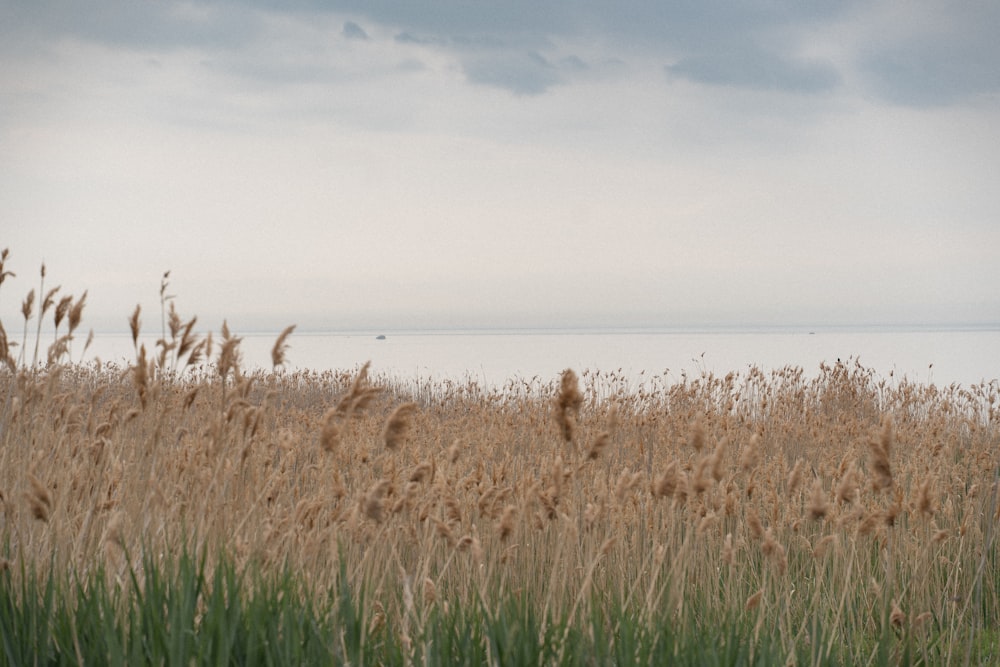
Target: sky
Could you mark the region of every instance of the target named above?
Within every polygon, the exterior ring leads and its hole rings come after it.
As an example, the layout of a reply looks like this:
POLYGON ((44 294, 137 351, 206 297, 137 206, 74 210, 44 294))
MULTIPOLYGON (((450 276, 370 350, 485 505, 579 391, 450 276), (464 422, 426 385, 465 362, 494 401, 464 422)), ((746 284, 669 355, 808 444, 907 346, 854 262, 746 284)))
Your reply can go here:
POLYGON ((1000 325, 1000 2, 507 0, 145 2, 132 0, 0 2, 0 246, 11 249, 6 268, 17 273, 0 287, 0 314, 9 332, 21 331, 20 303, 46 264, 46 284, 88 298, 83 323, 100 331, 127 331, 126 317, 141 303, 145 325, 158 328, 160 280, 166 270, 178 312, 213 328, 225 320, 237 331, 388 329, 890 325, 939 326, 1000 325))

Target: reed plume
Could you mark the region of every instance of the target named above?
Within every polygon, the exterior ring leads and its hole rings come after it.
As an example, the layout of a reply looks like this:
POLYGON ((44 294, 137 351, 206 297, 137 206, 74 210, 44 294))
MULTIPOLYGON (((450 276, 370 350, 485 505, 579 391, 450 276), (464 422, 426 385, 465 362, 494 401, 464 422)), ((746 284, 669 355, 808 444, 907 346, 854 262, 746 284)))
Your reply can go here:
POLYGON ((39 295, 45 294, 40 306, 37 322, 35 344, 34 352, 32 362, 32 368, 36 367, 38 363, 41 335, 42 322, 47 312, 55 303, 55 296, 61 287, 58 286, 51 289, 46 293, 44 290, 44 285, 46 274, 46 268, 44 263, 41 264, 40 277, 39 295))
POLYGON ((360 414, 380 391, 378 387, 369 387, 367 381, 367 373, 371 362, 366 362, 360 369, 353 379, 347 391, 339 400, 336 405, 325 412, 321 421, 320 445, 327 452, 333 452, 339 445, 343 428, 346 422, 352 417, 360 414))
MULTIPOLYGON (((0 323, 0 363, 1 363, 7 366, 11 373, 15 373, 17 368, 15 359, 14 358, 10 351, 11 344, 16 346, 16 343, 10 343, 5 329, 3 327, 2 323, 0 323)), ((0 265, 0 269, 2 269, 2 265, 0 265)))
POLYGON ((425 605, 433 605, 437 600, 437 590, 433 580, 429 578, 425 578, 423 582, 423 597, 425 605))
POLYGON ((28 477, 31 489, 26 495, 32 515, 36 519, 43 522, 48 522, 52 508, 52 498, 46 486, 34 475, 29 472, 28 477))
POLYGON ((368 490, 362 498, 362 507, 364 515, 376 523, 381 523, 384 519, 384 497, 386 492, 390 486, 390 481, 383 479, 379 479, 368 490))
POLYGON ((180 336, 180 341, 176 349, 175 363, 185 356, 188 357, 184 367, 194 366, 200 358, 202 343, 198 341, 198 337, 194 332, 194 327, 197 321, 197 317, 191 317, 193 318, 181 327, 180 336))
POLYGON ((757 541, 761 541, 765 535, 765 530, 763 526, 759 515, 756 509, 751 506, 746 511, 745 515, 747 527, 749 528, 751 536, 757 541))
POLYGON ((58 302, 53 313, 54 324, 57 332, 62 321, 66 316, 68 314, 73 303, 73 299, 72 295, 64 295, 58 302))
POLYGON ((727 439, 723 436, 719 441, 710 459, 711 465, 711 476, 717 483, 722 480, 724 473, 724 458, 728 445, 727 439))
POLYGON ((814 520, 821 520, 827 516, 829 512, 829 507, 821 479, 818 478, 814 480, 809 500, 808 509, 809 517, 814 520))
POLYGON ((587 459, 592 460, 598 459, 603 451, 609 445, 611 435, 609 431, 601 431, 591 444, 587 453, 587 459))
POLYGON ((831 535, 827 535, 820 539, 812 550, 813 557, 816 559, 822 559, 831 545, 835 545, 838 539, 836 535, 832 534, 831 535))
POLYGON ((141 406, 144 410, 146 408, 149 391, 149 368, 146 357, 146 349, 144 344, 140 346, 136 362, 132 369, 132 375, 141 406))
POLYGON ((107 546, 113 546, 120 549, 125 549, 125 544, 123 534, 124 512, 120 510, 113 513, 107 524, 102 541, 107 546))
POLYGON ((218 357, 217 366, 217 370, 220 377, 224 380, 231 371, 238 378, 240 373, 241 355, 238 348, 243 338, 232 335, 225 320, 224 319, 221 331, 222 341, 218 357))
POLYGON ((418 408, 417 404, 412 402, 407 402, 396 407, 387 420, 384 426, 383 433, 383 439, 386 447, 391 450, 396 450, 402 445, 410 429, 412 416, 417 412, 418 408))
POLYGON ((408 481, 416 483, 422 482, 426 479, 432 482, 435 468, 432 461, 424 461, 413 469, 408 477, 408 481))
POLYGON ((9 277, 16 277, 15 273, 4 268, 9 255, 9 248, 4 248, 0 253, 0 286, 9 277))
POLYGON ((347 393, 338 402, 335 409, 340 418, 347 419, 365 410, 376 396, 380 393, 381 389, 377 387, 368 386, 368 372, 371 362, 366 362, 360 369, 352 381, 347 393))
POLYGON ((517 511, 516 507, 512 505, 508 505, 504 509, 498 524, 498 530, 501 541, 506 541, 512 533, 514 529, 514 523, 517 511))
POLYGON ((890 615, 889 619, 892 626, 898 629, 902 629, 906 623, 906 615, 902 610, 897 601, 893 600, 892 602, 890 615))
POLYGON ((85 290, 81 297, 74 303, 70 306, 68 314, 68 327, 71 334, 77 329, 82 319, 82 314, 85 304, 88 292, 85 290))
MULTIPOLYGON (((35 292, 32 288, 21 303, 21 312, 24 319, 20 358, 20 364, 27 364, 26 352, 28 329, 28 324, 33 314, 35 298, 35 292)), ((35 353, 37 355, 37 349, 35 353)))
POLYGON ((748 472, 758 466, 760 459, 760 435, 756 431, 751 437, 748 444, 742 451, 740 459, 740 467, 744 472, 748 472))
POLYGON ((769 558, 775 565, 780 573, 785 573, 788 563, 785 548, 775 539, 772 529, 768 528, 765 532, 762 539, 761 547, 763 554, 769 558))
POLYGON ((930 477, 926 477, 919 487, 917 495, 916 506, 921 515, 932 517, 936 511, 934 494, 931 488, 932 480, 930 477))
POLYGON ((26 324, 30 320, 34 312, 35 290, 31 289, 22 302, 21 307, 21 312, 26 324))
POLYGON ((461 441, 456 439, 449 447, 447 451, 447 459, 450 463, 454 464, 458 459, 462 451, 462 445, 461 441))
POLYGON ((135 309, 130 317, 128 321, 131 333, 132 340, 135 351, 138 353, 138 339, 141 326, 140 314, 141 310, 141 306, 137 304, 135 309))
POLYGON ((852 461, 848 466, 836 488, 836 499, 839 504, 852 504, 857 500, 858 494, 858 490, 857 473, 855 465, 852 461))
POLYGON ((285 365, 285 356, 288 348, 287 339, 295 329, 297 325, 290 325, 283 330, 279 335, 274 344, 271 351, 272 368, 276 370, 280 366, 285 365))
POLYGON ((732 533, 727 533, 724 539, 722 557, 723 562, 730 566, 735 565, 735 549, 733 543, 733 538, 732 533))
POLYGON ((804 462, 803 458, 798 458, 795 463, 787 481, 787 492, 790 496, 795 494, 799 487, 802 481, 804 462))
POLYGON ((703 448, 705 446, 706 438, 705 428, 701 419, 697 419, 692 425, 689 441, 690 445, 696 452, 700 452, 703 448))
POLYGON ((329 408, 323 416, 320 437, 320 444, 323 450, 327 452, 332 452, 336 450, 340 442, 340 429, 337 422, 338 413, 336 408, 329 408))
POLYGON ((673 497, 678 487, 677 462, 671 462, 663 472, 655 478, 652 488, 653 497, 668 498, 673 497))
POLYGON ((894 436, 892 419, 886 415, 882 421, 881 433, 878 439, 869 440, 870 462, 874 475, 872 482, 872 489, 877 492, 890 488, 893 484, 893 478, 890 463, 890 457, 894 436))
POLYGON ((579 414, 584 398, 579 388, 578 376, 572 369, 565 369, 561 376, 560 389, 556 399, 556 418, 561 430, 562 436, 566 442, 574 443, 576 427, 579 414))

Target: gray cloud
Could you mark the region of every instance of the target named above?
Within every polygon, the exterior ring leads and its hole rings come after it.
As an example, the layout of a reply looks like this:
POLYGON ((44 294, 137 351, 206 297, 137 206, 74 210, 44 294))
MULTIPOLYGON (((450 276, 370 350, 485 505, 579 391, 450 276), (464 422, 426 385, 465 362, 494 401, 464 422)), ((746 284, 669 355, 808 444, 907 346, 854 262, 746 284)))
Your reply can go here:
POLYGON ((526 54, 499 54, 469 58, 464 62, 463 69, 468 80, 474 83, 499 87, 510 91, 516 94, 533 95, 541 94, 553 86, 566 80, 559 69, 541 55, 535 52, 526 54))
MULTIPOLYGON (((621 41, 660 48, 664 46, 721 45, 747 34, 780 26, 792 26, 826 20, 849 11, 857 2, 832 3, 819 0, 779 3, 763 0, 752 0, 736 3, 713 0, 691 3, 670 3, 657 0, 633 0, 624 4, 601 0, 512 0, 500 3, 470 3, 459 0, 435 0, 427 2, 399 2, 395 0, 301 0, 290 4, 302 11, 342 11, 398 28, 402 32, 445 39, 460 35, 490 35, 501 37, 507 42, 544 42, 550 38, 596 34, 611 34, 621 41)), ((261 7, 284 9, 289 4, 270 1, 256 4, 261 7)))
POLYGON ((581 72, 590 71, 590 66, 580 57, 573 55, 563 57, 559 61, 559 66, 570 71, 581 72))
POLYGON ((896 104, 920 107, 943 106, 961 102, 979 95, 1000 93, 1000 42, 994 39, 987 45, 975 45, 967 42, 947 43, 920 43, 910 44, 867 55, 862 62, 869 84, 878 95, 896 104))
POLYGON ((261 35, 263 27, 259 13, 230 5, 184 7, 170 3, 126 2, 43 2, 5 5, 0 23, 0 35, 4 42, 37 47, 38 43, 69 37, 115 46, 135 47, 150 50, 167 50, 180 47, 199 46, 215 48, 230 48, 250 43, 261 35))
MULTIPOLYGON (((337 0, 331 3, 300 1, 302 10, 318 11, 332 7, 397 29, 396 41, 442 49, 456 54, 470 82, 537 94, 573 80, 573 70, 552 47, 553 42, 581 40, 598 34, 606 51, 599 56, 616 60, 635 50, 664 60, 672 76, 705 84, 804 94, 828 92, 843 84, 849 73, 841 70, 851 58, 837 63, 799 57, 796 46, 808 46, 812 34, 864 15, 864 21, 892 21, 893 11, 879 12, 880 3, 806 1, 778 3, 762 0, 734 3, 708 0, 695 3, 667 3, 656 0, 635 0, 624 4, 593 0, 538 1, 516 0, 484 6, 453 0, 401 4, 392 0, 337 0), (557 72, 530 62, 529 53, 535 53, 560 66, 557 72), (487 48, 497 53, 469 55, 487 48)), ((855 61, 872 93, 899 104, 920 106, 953 104, 976 94, 1000 91, 1000 41, 994 37, 1000 25, 1000 5, 989 3, 931 5, 952 23, 954 28, 933 37, 915 34, 899 43, 887 43, 878 25, 867 25, 876 45, 855 61)))
POLYGON ((900 104, 915 106, 947 105, 1000 90, 1000 41, 994 37, 1000 24, 1000 4, 982 3, 926 5, 948 20, 946 28, 905 25, 906 10, 896 11, 886 4, 811 0, 776 3, 772 1, 669 3, 653 0, 614 3, 603 0, 518 0, 486 4, 447 0, 400 2, 393 0, 230 0, 212 5, 107 1, 81 2, 44 2, 7 4, 0 9, 0 53, 18 53, 67 36, 97 43, 155 51, 191 47, 229 51, 235 56, 267 39, 269 16, 293 17, 317 26, 327 18, 341 38, 378 40, 385 31, 395 35, 396 44, 439 50, 454 59, 470 83, 500 88, 519 94, 538 95, 587 74, 586 62, 625 60, 640 54, 666 64, 670 76, 713 86, 808 94, 826 92, 857 78, 843 68, 858 67, 867 93, 900 104), (832 26, 875 36, 840 42, 863 45, 836 62, 800 57, 813 36, 832 26), (595 50, 581 58, 570 53, 592 43, 595 50), (884 38, 878 22, 893 30, 893 39, 884 38), (877 23, 859 28, 869 19, 877 23))
POLYGON ((700 83, 724 86, 736 86, 762 90, 773 90, 800 93, 818 93, 828 91, 836 87, 840 78, 835 68, 829 64, 818 62, 803 62, 754 48, 746 48, 738 50, 727 50, 685 57, 666 68, 671 75, 700 83))
POLYGON ((655 55, 681 54, 673 74, 720 85, 735 85, 810 92, 832 88, 839 78, 832 65, 798 62, 773 52, 739 53, 727 60, 727 51, 750 35, 821 20, 838 11, 828 3, 797 3, 778 9, 771 3, 697 3, 692 5, 649 1, 620 5, 604 2, 511 2, 485 7, 458 2, 408 3, 347 1, 336 4, 344 9, 367 16, 371 20, 403 28, 395 36, 397 43, 436 47, 456 53, 469 82, 503 88, 519 94, 540 94, 589 70, 579 56, 557 53, 552 41, 567 40, 585 42, 591 34, 611 37, 604 58, 620 61, 620 52, 638 49, 655 55))
POLYGON ((906 6, 886 12, 883 21, 885 38, 867 40, 856 55, 856 64, 870 93, 896 104, 919 107, 945 106, 964 103, 976 97, 995 95, 1000 92, 1000 12, 1000 4, 993 2, 967 2, 963 3, 922 3, 913 8, 906 6))
POLYGON ((432 44, 436 43, 435 40, 419 37, 409 32, 404 31, 395 35, 394 39, 397 43, 404 44, 413 44, 417 45, 432 44))
POLYGON ((366 41, 370 39, 368 33, 358 24, 352 21, 348 21, 343 24, 342 35, 348 39, 366 41))

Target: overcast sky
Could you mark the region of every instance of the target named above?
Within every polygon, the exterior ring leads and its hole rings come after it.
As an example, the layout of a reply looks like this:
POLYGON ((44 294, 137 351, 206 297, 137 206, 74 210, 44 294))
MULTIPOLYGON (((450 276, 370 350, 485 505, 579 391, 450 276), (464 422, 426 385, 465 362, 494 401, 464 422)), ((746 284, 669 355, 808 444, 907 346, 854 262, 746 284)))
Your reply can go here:
POLYGON ((18 308, 45 261, 49 283, 76 294, 89 289, 85 326, 120 331, 137 302, 157 328, 160 275, 168 269, 180 312, 214 328, 225 317, 236 330, 387 328, 887 324, 1000 324, 1000 2, 553 1, 155 2, 0 2, 0 246, 12 250, 7 268, 19 274, 0 288, 0 310, 8 330, 20 331, 18 308))

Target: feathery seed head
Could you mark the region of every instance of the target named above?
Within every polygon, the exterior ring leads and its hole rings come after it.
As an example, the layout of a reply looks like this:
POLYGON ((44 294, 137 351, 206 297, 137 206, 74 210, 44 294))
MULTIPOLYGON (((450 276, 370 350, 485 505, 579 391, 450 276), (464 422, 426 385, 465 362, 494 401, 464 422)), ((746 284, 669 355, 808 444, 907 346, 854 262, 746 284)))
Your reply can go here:
POLYGON ((750 471, 758 465, 760 458, 760 435, 756 431, 751 437, 749 442, 742 452, 740 459, 740 466, 743 471, 750 471))
POLYGON ((691 428, 690 441, 690 445, 696 452, 700 452, 705 445, 706 436, 704 426, 701 419, 697 419, 693 424, 691 428))
POLYGON ((577 418, 584 399, 579 387, 579 382, 576 374, 572 369, 567 369, 562 372, 560 383, 560 389, 556 399, 556 417, 565 441, 574 442, 577 418))
POLYGON ((383 432, 383 437, 386 447, 391 450, 397 450, 403 443, 410 429, 412 415, 416 413, 418 409, 417 403, 408 402, 397 406, 386 421, 383 432))
POLYGON ((320 437, 320 443, 323 450, 329 452, 334 452, 339 444, 340 430, 337 424, 337 417, 338 413, 336 408, 329 408, 323 416, 320 437))
POLYGON ((283 330, 279 335, 274 344, 271 351, 272 366, 274 370, 285 364, 285 357, 288 347, 287 339, 292 333, 297 325, 290 325, 283 330))
POLYGON ((858 494, 858 490, 857 473, 855 465, 852 460, 848 466, 836 488, 836 499, 839 504, 852 504, 857 500, 858 494))
POLYGON ((809 517, 814 520, 820 520, 826 517, 829 512, 829 508, 821 479, 815 478, 809 498, 808 511, 809 517))
POLYGON ((27 498, 32 514, 34 518, 43 522, 48 522, 52 508, 52 498, 46 486, 34 475, 29 472, 28 480, 32 490, 27 494, 27 498))
POLYGON ((798 489, 802 481, 804 462, 803 458, 798 458, 795 463, 787 481, 787 492, 789 496, 793 496, 798 489))
POLYGON ((872 482, 872 489, 877 492, 890 488, 893 484, 893 478, 890 465, 890 456, 893 439, 893 427, 891 418, 887 416, 883 418, 880 436, 877 440, 873 439, 869 441, 870 462, 874 476, 872 482))

